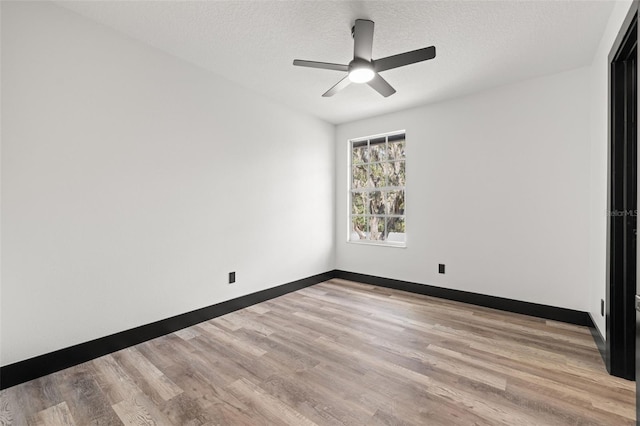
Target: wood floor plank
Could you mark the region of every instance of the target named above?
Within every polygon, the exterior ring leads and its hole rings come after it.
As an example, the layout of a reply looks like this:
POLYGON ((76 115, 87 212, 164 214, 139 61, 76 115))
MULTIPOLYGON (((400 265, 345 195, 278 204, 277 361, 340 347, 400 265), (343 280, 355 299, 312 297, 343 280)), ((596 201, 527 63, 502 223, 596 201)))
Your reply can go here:
POLYGON ((189 327, 184 329, 176 331, 174 334, 179 337, 185 340, 188 340, 195 337, 199 336, 199 334, 193 327, 189 327))
POLYGON ((51 407, 38 413, 37 413, 34 425, 43 426, 51 425, 62 426, 75 426, 76 424, 65 401, 51 407))
MULTIPOLYGON (((47 397, 46 387, 45 383, 49 383, 52 377, 43 377, 30 382, 24 383, 16 386, 12 396, 10 399, 14 404, 14 414, 17 414, 15 408, 19 409, 21 416, 15 417, 22 417, 25 424, 28 424, 28 419, 37 413, 50 407, 60 401, 50 401, 47 397)), ((2 394, 3 395, 7 393, 6 389, 2 394)))
POLYGON ((26 384, 22 384, 0 391, 0 426, 7 426, 11 425, 20 426, 27 425, 27 416, 28 414, 24 406, 22 406, 18 403, 17 396, 19 389, 26 384))
MULTIPOLYGON (((172 365, 176 362, 175 353, 178 352, 187 354, 196 350, 189 340, 188 342, 172 333, 143 343, 137 346, 138 350, 158 368, 162 370, 172 365)), ((196 328, 193 332, 199 332, 196 328)))
POLYGON ((65 401, 77 425, 120 425, 122 424, 117 415, 113 410, 107 397, 103 392, 96 380, 96 374, 90 363, 85 363, 53 374, 61 393, 65 396, 65 401))
POLYGON ((122 422, 126 426, 153 426, 157 425, 157 422, 148 410, 146 404, 137 396, 130 399, 119 402, 112 407, 122 422))
POLYGON ((139 352, 137 348, 131 347, 114 354, 114 357, 124 369, 128 371, 134 379, 139 387, 145 390, 145 393, 154 396, 154 400, 159 400, 166 401, 181 393, 182 389, 165 376, 157 367, 139 352))
POLYGON ((94 425, 164 425, 197 426, 220 425, 483 425, 590 425, 623 426, 635 423, 635 383, 608 375, 588 328, 369 285, 334 279, 231 313, 0 392, 0 425, 59 424, 94 425))
POLYGON ((375 411, 373 399, 379 401, 385 399, 379 394, 375 394, 367 390, 362 382, 350 382, 344 377, 335 376, 328 374, 327 366, 321 364, 311 369, 297 372, 294 377, 307 388, 313 385, 313 392, 320 398, 317 402, 311 398, 305 401, 313 406, 315 411, 325 413, 345 425, 362 425, 367 423, 375 411))
POLYGON ((260 314, 254 314, 248 310, 240 310, 219 318, 224 318, 229 319, 235 324, 239 325, 243 329, 254 331, 263 335, 268 336, 273 332, 270 328, 266 327, 260 320, 260 314))
POLYGON ((250 403, 259 414, 264 416, 265 420, 268 420, 269 424, 281 424, 295 426, 312 426, 317 425, 300 413, 266 392, 258 386, 246 379, 241 378, 228 387, 237 397, 250 403))
POLYGON ((346 354, 351 353, 369 364, 374 365, 390 374, 399 376, 409 381, 417 383, 429 392, 445 399, 454 399, 464 406, 470 411, 492 421, 496 424, 504 424, 537 425, 535 419, 521 412, 510 412, 500 404, 488 404, 483 400, 474 399, 467 391, 462 391, 454 388, 449 384, 440 382, 424 374, 394 363, 382 361, 374 355, 361 351, 354 351, 353 348, 348 348, 342 344, 320 338, 317 343, 328 350, 341 352, 346 354))
MULTIPOLYGON (((221 405, 227 405, 234 411, 243 412, 247 409, 242 402, 227 392, 225 387, 210 381, 205 373, 192 364, 176 364, 167 371, 168 375, 173 377, 175 381, 185 389, 184 393, 191 401, 198 405, 203 412, 216 416, 221 405)), ((176 398, 163 404, 167 405, 176 398)))
POLYGON ((294 373, 290 376, 274 376, 263 382, 260 386, 267 392, 292 407, 311 420, 319 424, 328 425, 360 424, 353 410, 348 410, 341 400, 336 400, 337 394, 324 386, 319 386, 317 382, 308 380, 307 371, 294 373))
MULTIPOLYGON (((258 357, 263 355, 267 352, 263 350, 245 342, 238 338, 233 334, 215 325, 216 319, 199 324, 201 328, 210 334, 210 337, 223 344, 232 347, 237 351, 245 354, 249 356, 258 357)), ((242 327, 238 327, 239 330, 242 327)))
POLYGON ((91 361, 96 371, 95 378, 100 387, 112 405, 116 404, 124 400, 130 399, 142 392, 130 376, 116 361, 110 354, 91 361))
POLYGON ((273 359, 273 363, 285 363, 291 369, 295 371, 315 367, 320 361, 315 357, 311 356, 304 350, 299 350, 289 345, 283 343, 277 339, 268 338, 257 332, 240 330, 235 334, 239 337, 266 351, 264 357, 268 359, 273 359))
POLYGON ((17 407, 12 406, 7 397, 3 397, 5 398, 0 399, 0 425, 5 426, 3 425, 8 425, 14 422, 14 412, 17 407))
MULTIPOLYGON (((576 377, 563 383, 554 380, 558 376, 546 377, 541 371, 535 370, 528 372, 522 370, 522 365, 517 363, 511 363, 492 354, 486 352, 482 354, 474 350, 471 355, 459 353, 435 346, 430 346, 427 350, 445 354, 456 360, 461 360, 505 373, 509 378, 508 388, 512 390, 517 383, 526 388, 534 388, 538 394, 546 399, 550 397, 555 398, 555 401, 562 401, 563 406, 573 411, 584 411, 593 407, 593 401, 608 401, 612 396, 609 389, 592 390, 594 391, 585 390, 578 384, 578 389, 574 389, 576 377)), ((635 404, 625 395, 622 404, 628 409, 635 410, 635 404)), ((628 418, 618 424, 624 424, 632 419, 628 418)), ((614 418, 618 419, 618 413, 613 412, 614 418)), ((595 409, 591 415, 595 415, 595 409)), ((618 401, 617 395, 614 400, 618 401)))
POLYGON ((163 414, 167 417, 172 424, 177 425, 187 425, 196 426, 214 422, 216 416, 213 416, 199 404, 196 399, 192 398, 185 392, 184 392, 165 402, 161 403, 158 407, 163 414))
POLYGON ((257 382, 264 380, 274 374, 282 373, 288 370, 286 366, 270 358, 251 356, 242 351, 236 350, 236 347, 225 345, 215 341, 201 337, 193 339, 193 344, 197 346, 202 352, 204 356, 210 357, 210 359, 216 359, 220 368, 226 370, 221 374, 228 374, 236 379, 240 377, 250 378, 257 382))
POLYGON ((259 305, 254 305, 246 308, 248 311, 257 313, 257 314, 261 315, 265 314, 269 312, 269 309, 263 306, 259 305))

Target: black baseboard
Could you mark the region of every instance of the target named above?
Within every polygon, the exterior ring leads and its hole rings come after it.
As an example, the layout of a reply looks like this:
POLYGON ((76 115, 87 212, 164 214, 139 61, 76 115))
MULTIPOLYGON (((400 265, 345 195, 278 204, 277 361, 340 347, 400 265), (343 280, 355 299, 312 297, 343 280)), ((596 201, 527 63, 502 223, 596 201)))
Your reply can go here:
POLYGON ((593 323, 588 313, 569 309, 527 302, 457 290, 374 276, 338 270, 334 270, 334 277, 359 282, 421 294, 495 309, 578 325, 592 327, 593 323))
POLYGON ((179 330, 211 319, 333 278, 339 278, 359 282, 472 304, 485 307, 590 327, 601 354, 604 354, 604 341, 588 313, 579 311, 462 291, 338 270, 333 270, 227 301, 145 325, 76 345, 5 366, 0 367, 0 389, 5 389, 117 351, 179 330))
POLYGON ((334 275, 333 271, 306 278, 223 302, 135 328, 62 349, 8 365, 0 367, 0 389, 5 389, 91 360, 99 357, 161 336, 264 301, 331 279, 334 275))
POLYGON ((591 334, 598 349, 605 365, 609 365, 607 362, 607 357, 606 342, 604 338, 595 324, 595 321, 593 321, 593 317, 589 314, 592 323, 589 327, 591 334))

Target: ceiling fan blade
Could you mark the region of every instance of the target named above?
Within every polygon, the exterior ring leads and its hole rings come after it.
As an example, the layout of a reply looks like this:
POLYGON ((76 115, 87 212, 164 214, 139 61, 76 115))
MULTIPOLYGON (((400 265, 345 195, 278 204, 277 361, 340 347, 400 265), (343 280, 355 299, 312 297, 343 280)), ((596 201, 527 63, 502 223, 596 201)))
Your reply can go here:
POLYGON ((380 93, 382 96, 387 97, 395 93, 396 91, 391 85, 378 74, 376 73, 375 77, 370 81, 367 84, 380 93))
POLYGON ((297 59, 293 61, 293 65, 307 67, 324 69, 342 71, 348 72, 348 65, 329 63, 312 61, 300 60, 297 59))
POLYGON ((415 63, 427 60, 432 59, 436 56, 436 50, 435 46, 431 46, 424 48, 415 50, 383 58, 374 61, 374 68, 376 72, 379 72, 415 63))
POLYGON ((369 20, 356 19, 354 27, 354 32, 353 36, 354 40, 354 58, 359 58, 370 62, 372 58, 372 47, 374 27, 374 22, 369 20))
POLYGON ((325 97, 329 97, 332 96, 336 93, 348 86, 351 82, 348 76, 346 76, 321 96, 325 97))

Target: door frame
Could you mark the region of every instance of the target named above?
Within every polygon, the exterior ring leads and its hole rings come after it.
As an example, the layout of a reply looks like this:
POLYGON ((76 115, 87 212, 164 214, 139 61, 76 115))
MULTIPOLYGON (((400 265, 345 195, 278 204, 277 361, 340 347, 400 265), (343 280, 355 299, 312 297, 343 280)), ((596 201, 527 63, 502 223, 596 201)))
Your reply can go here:
MULTIPOLYGON (((637 0, 632 3, 628 13, 608 55, 608 130, 607 217, 606 266, 606 327, 605 362, 608 372, 613 375, 631 380, 635 378, 635 306, 634 301, 636 290, 622 284, 612 285, 612 282, 621 282, 612 278, 621 275, 622 268, 631 267, 620 253, 624 231, 619 229, 621 225, 612 223, 618 217, 612 202, 614 184, 620 184, 622 179, 618 168, 628 166, 614 155, 626 149, 624 120, 620 117, 625 113, 619 109, 624 102, 625 92, 620 90, 627 82, 623 62, 631 44, 635 44, 637 50, 638 34, 638 17, 639 9, 637 0), (617 163, 618 179, 614 182, 613 170, 617 163), (612 259, 617 263, 617 268, 612 268, 612 259), (613 239, 612 232, 617 236, 613 239)), ((640 250, 636 250, 635 265, 640 265, 637 259, 640 250)), ((638 284, 638 268, 634 266, 636 281, 638 284)), ((638 121, 636 117, 635 134, 637 138, 638 121)), ((639 188, 636 178, 636 199, 638 199, 637 189, 639 188)), ((636 97, 635 106, 637 116, 638 104, 636 97)), ((636 66, 635 73, 635 82, 638 83, 636 66)), ((638 163, 638 156, 636 151, 636 167, 638 163)))

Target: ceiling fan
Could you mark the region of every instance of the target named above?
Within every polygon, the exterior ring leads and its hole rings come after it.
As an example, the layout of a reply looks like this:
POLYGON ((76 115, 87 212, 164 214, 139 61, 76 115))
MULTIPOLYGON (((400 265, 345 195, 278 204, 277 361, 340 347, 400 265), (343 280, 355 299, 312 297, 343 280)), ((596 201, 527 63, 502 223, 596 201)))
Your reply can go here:
POLYGON ((436 56, 436 48, 432 46, 374 60, 372 58, 372 49, 374 22, 369 20, 357 19, 352 29, 352 34, 354 41, 354 59, 347 65, 295 59, 292 65, 340 71, 344 71, 349 74, 341 80, 321 96, 329 97, 346 87, 351 83, 366 83, 386 98, 397 91, 385 80, 380 76, 379 72, 431 59, 436 56))

